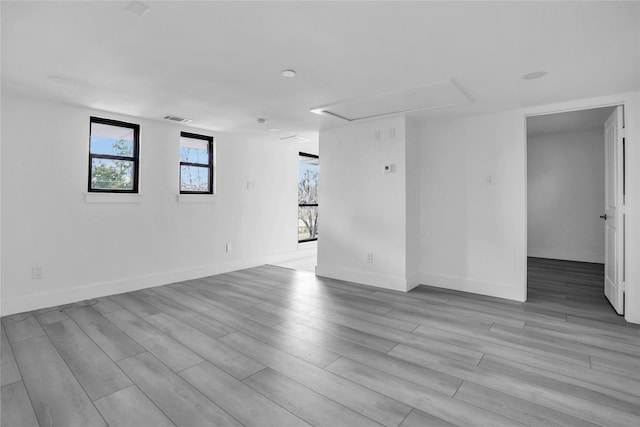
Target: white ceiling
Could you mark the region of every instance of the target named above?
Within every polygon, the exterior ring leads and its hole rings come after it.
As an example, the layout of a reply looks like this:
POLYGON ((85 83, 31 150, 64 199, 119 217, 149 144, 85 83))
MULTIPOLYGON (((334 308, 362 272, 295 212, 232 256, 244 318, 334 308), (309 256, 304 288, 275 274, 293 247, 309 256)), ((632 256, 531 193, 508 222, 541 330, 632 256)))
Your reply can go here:
POLYGON ((1 42, 2 92, 14 92, 108 111, 156 119, 171 114, 194 119, 190 125, 215 131, 246 132, 276 140, 294 134, 315 138, 318 129, 343 122, 339 119, 318 116, 308 111, 312 107, 451 80, 471 99, 471 103, 413 114, 420 120, 431 120, 611 94, 640 89, 640 2, 303 2, 225 2, 142 1, 152 9, 141 18, 124 11, 129 2, 57 2, 1 1, 1 42), (544 79, 525 81, 521 76, 539 70, 549 71, 544 79), (75 85, 60 85, 47 78, 52 75, 74 79, 75 85), (281 70, 296 69, 296 78, 282 78, 281 70), (256 124, 258 116, 269 119, 265 125, 256 124), (279 128, 278 132, 267 132, 265 128, 279 128))

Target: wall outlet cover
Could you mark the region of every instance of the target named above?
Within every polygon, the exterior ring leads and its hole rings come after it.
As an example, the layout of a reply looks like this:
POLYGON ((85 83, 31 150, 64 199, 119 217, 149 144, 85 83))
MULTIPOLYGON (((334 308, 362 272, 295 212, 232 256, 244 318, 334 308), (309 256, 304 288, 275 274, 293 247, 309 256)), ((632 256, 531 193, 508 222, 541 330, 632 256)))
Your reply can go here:
POLYGON ((32 269, 32 278, 35 279, 41 279, 44 277, 43 274, 43 270, 41 266, 33 266, 32 269))

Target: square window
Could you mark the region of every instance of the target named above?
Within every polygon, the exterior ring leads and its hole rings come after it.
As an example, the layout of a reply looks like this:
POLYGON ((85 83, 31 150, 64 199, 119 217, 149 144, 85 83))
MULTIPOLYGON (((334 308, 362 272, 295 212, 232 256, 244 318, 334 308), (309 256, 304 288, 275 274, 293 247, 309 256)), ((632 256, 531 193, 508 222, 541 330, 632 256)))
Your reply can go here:
POLYGON ((89 158, 89 173, 88 192, 121 192, 138 193, 139 137, 139 125, 95 117, 90 117, 89 158))
POLYGON ((213 165, 214 161, 213 144, 213 137, 209 136, 194 134, 185 132, 181 132, 180 143, 180 194, 213 194, 214 174, 213 165))

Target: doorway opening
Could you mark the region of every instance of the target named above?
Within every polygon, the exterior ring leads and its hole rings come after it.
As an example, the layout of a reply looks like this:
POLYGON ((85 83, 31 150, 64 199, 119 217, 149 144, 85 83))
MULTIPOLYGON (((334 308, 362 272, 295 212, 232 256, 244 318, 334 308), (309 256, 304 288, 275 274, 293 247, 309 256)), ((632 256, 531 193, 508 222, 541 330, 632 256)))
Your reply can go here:
POLYGON ((297 231, 298 241, 298 247, 297 256, 293 259, 276 265, 280 267, 296 270, 310 272, 315 274, 315 268, 317 264, 317 242, 319 233, 318 198, 319 166, 319 156, 314 154, 299 152, 298 161, 298 174, 297 181, 298 203, 297 231))
MULTIPOLYGON (((585 301, 592 307, 601 306, 605 312, 612 312, 611 307, 619 314, 623 314, 624 302, 621 290, 624 282, 624 168, 623 109, 616 105, 565 112, 530 116, 526 120, 527 138, 527 300, 571 306, 578 302, 583 311, 585 301)), ((593 310, 593 315, 601 316, 598 310, 593 310)))

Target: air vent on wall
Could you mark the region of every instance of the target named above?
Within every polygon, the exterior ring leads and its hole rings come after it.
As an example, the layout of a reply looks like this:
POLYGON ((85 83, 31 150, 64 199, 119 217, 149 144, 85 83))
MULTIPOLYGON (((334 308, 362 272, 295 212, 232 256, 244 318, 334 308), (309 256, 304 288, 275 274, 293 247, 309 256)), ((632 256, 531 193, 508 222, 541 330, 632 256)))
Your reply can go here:
POLYGON ((193 121, 190 119, 180 117, 171 115, 167 115, 163 117, 165 118, 164 119, 176 122, 183 123, 189 123, 193 121))

